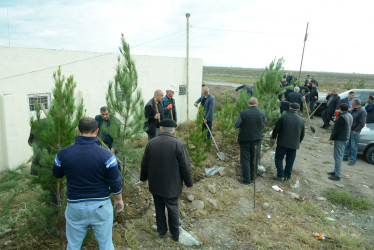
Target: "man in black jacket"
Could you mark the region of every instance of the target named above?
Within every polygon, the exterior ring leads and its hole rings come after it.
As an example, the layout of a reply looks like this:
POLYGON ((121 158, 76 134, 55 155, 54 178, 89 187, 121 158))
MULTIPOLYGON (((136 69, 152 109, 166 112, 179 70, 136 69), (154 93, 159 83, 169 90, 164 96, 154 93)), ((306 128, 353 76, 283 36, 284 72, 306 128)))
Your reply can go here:
POLYGON ((300 90, 299 87, 294 87, 294 91, 288 95, 286 100, 290 103, 295 103, 299 105, 300 109, 300 111, 303 111, 303 106, 304 100, 302 94, 299 93, 300 90))
POLYGON ((330 125, 329 123, 332 118, 333 114, 334 116, 335 111, 338 111, 340 101, 340 97, 337 93, 337 90, 334 88, 331 93, 328 93, 328 95, 326 97, 327 102, 326 109, 323 114, 322 116, 324 124, 323 125, 321 128, 327 129, 330 125))
POLYGON ((345 148, 350 136, 350 132, 353 120, 352 116, 348 111, 349 106, 345 103, 340 104, 340 114, 335 123, 333 127, 332 132, 330 138, 330 144, 334 146, 334 153, 335 167, 334 171, 327 173, 330 175, 332 175, 328 177, 331 180, 335 180, 339 181, 341 177, 341 172, 344 152, 345 148))
POLYGON ((160 127, 161 134, 148 142, 141 163, 141 168, 140 181, 144 181, 148 180, 149 184, 149 190, 153 196, 156 213, 157 231, 162 238, 166 233, 167 229, 165 210, 166 205, 168 212, 168 221, 170 233, 172 234, 173 240, 178 241, 179 237, 179 210, 178 199, 182 192, 183 181, 187 187, 192 187, 193 183, 191 171, 190 159, 185 144, 174 136, 176 124, 174 120, 169 119, 161 120, 160 127))
POLYGON ((316 85, 316 83, 312 83, 312 87, 309 96, 310 94, 310 104, 309 102, 310 110, 310 114, 313 114, 313 115, 311 115, 310 119, 313 119, 314 116, 313 112, 314 112, 314 108, 315 104, 318 99, 318 89, 316 85))
POLYGON ((243 184, 248 185, 252 183, 254 179, 257 174, 257 166, 258 158, 261 146, 261 142, 263 135, 263 129, 264 125, 267 121, 266 117, 264 112, 258 108, 258 102, 257 98, 253 97, 249 100, 248 106, 249 108, 245 110, 240 112, 239 118, 235 121, 235 127, 240 128, 238 136, 238 140, 240 145, 240 160, 242 167, 243 178, 239 178, 238 181, 243 184))
POLYGON ((367 100, 367 104, 365 105, 365 109, 367 113, 367 118, 366 122, 369 123, 374 123, 374 96, 369 96, 367 100))
POLYGON ((154 92, 154 97, 151 99, 149 101, 145 106, 145 116, 146 120, 144 126, 148 135, 148 140, 150 140, 160 134, 160 123, 164 118, 164 114, 163 107, 161 103, 162 100, 164 95, 162 90, 159 89, 154 92))
POLYGON ((345 149, 343 160, 347 161, 348 159, 349 154, 351 154, 351 159, 348 165, 354 165, 357 159, 358 145, 361 130, 365 125, 367 115, 366 111, 362 106, 361 108, 361 103, 360 99, 356 98, 352 100, 353 111, 352 109, 351 114, 353 118, 353 121, 350 134, 350 137, 345 149))
POLYGON ((110 134, 110 128, 112 123, 112 126, 118 125, 120 122, 116 117, 112 116, 110 116, 109 111, 107 106, 104 106, 100 108, 100 115, 95 115, 95 119, 98 123, 99 132, 98 133, 98 137, 103 141, 110 151, 114 154, 116 153, 114 146, 114 142, 113 138, 110 134))
POLYGON ((301 141, 303 140, 305 133, 305 120, 298 115, 299 105, 293 102, 290 106, 290 110, 279 119, 276 124, 273 130, 272 135, 272 140, 277 140, 277 146, 275 154, 275 163, 277 170, 277 175, 272 178, 283 181, 283 180, 291 178, 292 170, 294 162, 296 155, 296 150, 299 149, 301 141), (283 168, 283 159, 286 154, 286 165, 284 170, 283 168))

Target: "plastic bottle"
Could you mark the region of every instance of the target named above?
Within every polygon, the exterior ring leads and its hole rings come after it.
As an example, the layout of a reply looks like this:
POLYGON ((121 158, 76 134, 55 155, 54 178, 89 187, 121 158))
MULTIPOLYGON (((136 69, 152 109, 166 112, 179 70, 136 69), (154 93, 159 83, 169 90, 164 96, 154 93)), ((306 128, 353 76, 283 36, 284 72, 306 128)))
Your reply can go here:
POLYGON ((273 185, 272 188, 278 192, 283 192, 283 190, 276 185, 273 185))

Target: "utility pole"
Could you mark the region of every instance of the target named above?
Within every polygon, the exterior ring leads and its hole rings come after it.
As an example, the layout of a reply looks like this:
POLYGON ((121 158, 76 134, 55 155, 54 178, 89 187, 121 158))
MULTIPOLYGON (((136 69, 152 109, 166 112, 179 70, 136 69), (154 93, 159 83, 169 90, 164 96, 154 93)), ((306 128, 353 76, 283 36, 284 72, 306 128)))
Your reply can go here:
POLYGON ((187 109, 187 122, 189 119, 189 21, 190 13, 186 13, 187 24, 186 31, 186 91, 187 109))
POLYGON ((9 22, 8 7, 7 9, 7 16, 8 28, 8 32, 9 44, 9 48, 10 46, 10 35, 9 22))

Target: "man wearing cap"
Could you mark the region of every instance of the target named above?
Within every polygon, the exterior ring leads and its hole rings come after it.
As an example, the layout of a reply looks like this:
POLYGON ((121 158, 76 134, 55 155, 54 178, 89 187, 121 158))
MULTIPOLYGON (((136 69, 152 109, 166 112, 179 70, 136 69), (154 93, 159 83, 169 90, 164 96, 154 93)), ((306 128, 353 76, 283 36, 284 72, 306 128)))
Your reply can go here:
POLYGON ((167 119, 171 119, 177 122, 177 113, 175 105, 175 99, 173 98, 175 91, 173 88, 169 87, 170 88, 167 88, 165 97, 162 99, 161 103, 163 107, 164 113, 164 118, 167 119))
POLYGON ((153 196, 156 213, 156 217, 157 229, 159 236, 163 237, 167 231, 167 226, 165 212, 165 205, 168 211, 168 223, 170 232, 174 241, 178 241, 179 237, 179 208, 178 199, 182 192, 183 181, 187 187, 192 187, 193 183, 191 170, 190 159, 185 144, 174 136, 175 132, 176 122, 170 119, 163 119, 160 124, 160 135, 149 141, 147 145, 142 159, 141 166, 140 181, 148 181, 149 185, 149 190, 153 196))
MULTIPOLYGON (((205 124, 207 124, 211 132, 212 130, 212 124, 214 117, 214 111, 215 99, 213 95, 209 93, 209 88, 207 87, 203 87, 203 93, 199 99, 194 103, 194 107, 198 107, 199 102, 204 108, 204 117, 200 119, 204 119, 204 123, 202 129, 203 130, 207 129, 205 124)), ((207 135, 207 139, 209 140, 211 136, 209 132, 207 135)))
POLYGON ((159 135, 160 131, 160 123, 164 118, 164 110, 160 100, 162 100, 164 95, 162 90, 159 89, 154 92, 154 97, 151 99, 149 101, 145 106, 145 110, 144 112, 146 120, 144 124, 144 127, 148 136, 148 140, 150 140, 155 137, 159 135))
POLYGON ((292 170, 294 162, 296 155, 296 150, 299 149, 301 141, 303 140, 305 133, 305 120, 296 113, 299 111, 299 105, 295 103, 291 103, 289 111, 280 118, 277 122, 273 130, 272 135, 272 141, 277 140, 277 146, 275 154, 275 163, 277 170, 277 175, 273 177, 273 179, 282 181, 291 178, 292 170), (283 159, 286 154, 286 164, 284 169, 283 167, 283 159))
POLYGON ((327 177, 331 180, 339 181, 341 177, 341 173, 343 158, 344 151, 347 143, 349 139, 353 119, 351 115, 348 111, 349 106, 345 103, 339 105, 340 110, 340 114, 335 123, 334 124, 330 138, 330 144, 334 146, 334 153, 335 167, 334 171, 328 173, 329 177, 327 177))
POLYGON ((52 172, 55 177, 60 178, 66 176, 67 180, 67 206, 65 211, 66 223, 66 235, 68 243, 67 249, 80 249, 89 225, 91 225, 99 245, 100 249, 114 249, 112 238, 113 214, 113 207, 111 201, 111 192, 115 198, 114 203, 114 207, 118 213, 123 210, 124 206, 121 193, 122 191, 121 178, 117 166, 117 162, 115 156, 108 150, 97 145, 98 122, 92 118, 84 118, 79 121, 78 128, 78 132, 79 136, 75 138, 75 144, 67 147, 59 151, 56 155, 52 172))

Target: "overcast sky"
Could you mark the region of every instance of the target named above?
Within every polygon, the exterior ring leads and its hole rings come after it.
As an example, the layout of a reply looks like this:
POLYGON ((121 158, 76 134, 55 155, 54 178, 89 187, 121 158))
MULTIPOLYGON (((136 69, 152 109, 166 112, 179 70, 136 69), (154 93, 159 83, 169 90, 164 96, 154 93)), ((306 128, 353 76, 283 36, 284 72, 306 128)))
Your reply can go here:
POLYGON ((124 34, 132 49, 132 54, 185 57, 186 51, 186 20, 185 13, 190 12, 190 57, 202 58, 206 66, 224 66, 262 68, 275 58, 285 57, 285 69, 299 70, 306 24, 310 22, 302 70, 367 73, 374 73, 373 59, 374 55, 373 49, 374 39, 373 29, 374 25, 373 16, 374 2, 370 0, 315 0, 311 1, 297 0, 232 0, 228 1, 210 0, 96 0, 55 1, 51 0, 0 0, 0 46, 9 47, 8 24, 9 18, 10 47, 42 48, 102 52, 118 51, 120 43, 120 33, 124 34))

